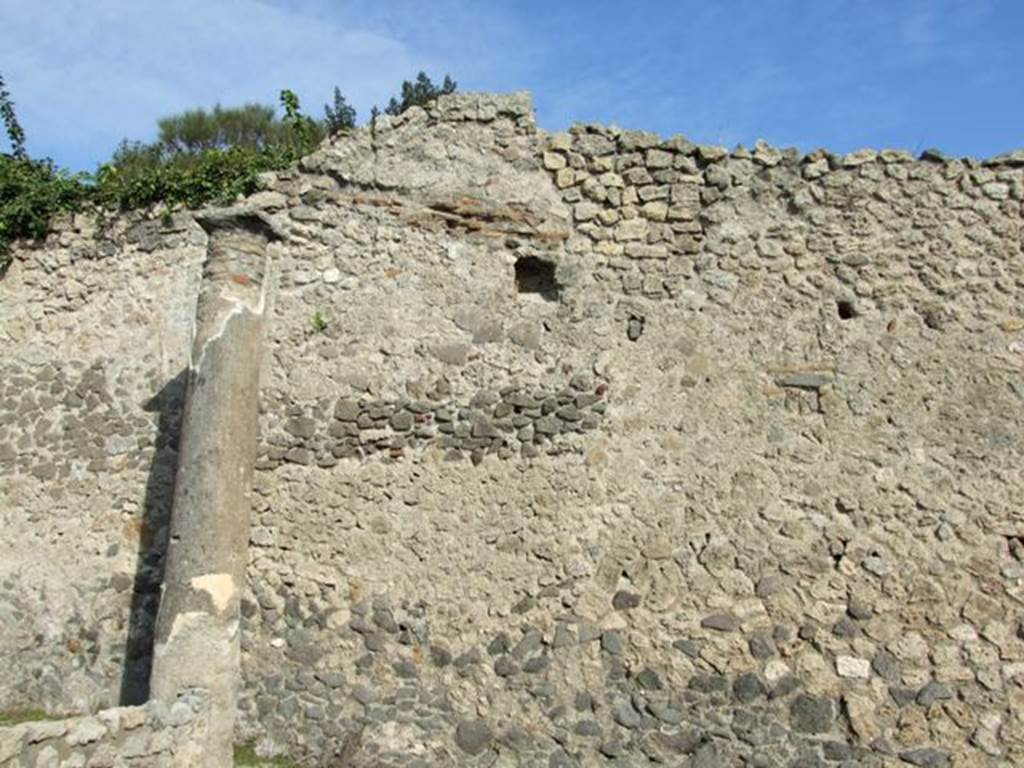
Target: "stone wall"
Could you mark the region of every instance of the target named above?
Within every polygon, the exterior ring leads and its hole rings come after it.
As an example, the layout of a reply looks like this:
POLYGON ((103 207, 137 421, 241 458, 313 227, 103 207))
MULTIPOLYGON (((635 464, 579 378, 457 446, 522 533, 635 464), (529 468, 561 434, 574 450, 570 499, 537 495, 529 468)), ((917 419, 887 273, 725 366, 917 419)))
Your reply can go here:
MULTIPOLYGON (((613 128, 581 125, 562 135, 537 132, 526 96, 456 95, 330 142, 244 203, 268 213, 288 236, 272 248, 275 287, 264 375, 249 583, 243 607, 243 707, 238 739, 329 765, 453 765, 829 764, 1004 765, 1024 760, 1024 514, 1024 314, 1024 155, 981 162, 890 151, 800 155, 763 146, 732 151, 613 128)), ((205 239, 187 213, 161 218, 121 217, 99 232, 88 217, 67 222, 42 248, 25 247, 0 285, 0 474, 0 644, 21 662, 0 685, 0 705, 88 710, 141 696, 169 502, 188 339, 205 239)))
POLYGON ((8 768, 109 768, 116 766, 147 768, 191 768, 200 763, 207 725, 208 701, 205 695, 186 693, 169 705, 154 701, 143 706, 114 708, 101 711, 95 715, 58 720, 42 720, 0 728, 0 766, 8 768))

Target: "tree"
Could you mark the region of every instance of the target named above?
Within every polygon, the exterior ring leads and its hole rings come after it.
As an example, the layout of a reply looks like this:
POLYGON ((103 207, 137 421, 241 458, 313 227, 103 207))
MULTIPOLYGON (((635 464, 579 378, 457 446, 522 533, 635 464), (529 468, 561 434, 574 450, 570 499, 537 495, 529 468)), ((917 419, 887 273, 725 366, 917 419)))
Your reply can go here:
POLYGON ((327 132, 332 135, 344 131, 352 130, 355 126, 356 120, 356 109, 348 104, 346 99, 341 93, 339 88, 335 85, 334 92, 333 107, 327 104, 324 105, 327 132))
POLYGON ((167 166, 193 167, 208 159, 211 152, 282 153, 298 156, 310 152, 324 136, 324 126, 302 113, 298 98, 294 92, 286 89, 280 93, 280 103, 285 113, 283 119, 277 119, 275 107, 251 102, 236 108, 217 105, 210 110, 200 108, 188 110, 158 120, 158 139, 151 143, 122 141, 115 151, 109 164, 128 177, 167 166))
POLYGON ((158 123, 158 143, 167 155, 194 155, 213 149, 225 149, 236 146, 257 149, 276 142, 282 134, 282 124, 275 119, 275 110, 272 106, 251 103, 238 107, 225 108, 217 105, 210 111, 198 108, 160 119, 158 123))
POLYGON ((454 93, 457 88, 457 83, 446 74, 441 86, 436 86, 424 71, 420 71, 413 82, 403 81, 401 88, 401 99, 391 98, 384 111, 387 115, 398 116, 412 106, 423 106, 443 95, 454 93))
POLYGON ((15 158, 24 160, 27 156, 25 146, 25 133, 17 119, 13 103, 7 90, 2 74, 0 74, 0 118, 4 122, 5 131, 11 146, 11 155, 15 158))

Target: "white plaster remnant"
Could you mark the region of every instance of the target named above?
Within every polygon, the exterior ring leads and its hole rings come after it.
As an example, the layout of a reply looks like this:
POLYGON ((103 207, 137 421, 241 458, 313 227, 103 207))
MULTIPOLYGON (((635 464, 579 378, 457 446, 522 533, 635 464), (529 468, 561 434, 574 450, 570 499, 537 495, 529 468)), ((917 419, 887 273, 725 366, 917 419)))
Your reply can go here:
MULTIPOLYGON (((266 304, 268 280, 265 278, 261 288, 259 299, 255 306, 246 299, 223 295, 218 298, 231 304, 231 307, 221 320, 217 331, 203 340, 198 362, 194 361, 194 343, 189 347, 189 368, 194 371, 199 370, 203 363, 206 353, 212 342, 216 341, 224 335, 232 319, 244 312, 257 316, 263 316, 266 304)), ((197 334, 197 328, 193 328, 193 343, 197 334)))
POLYGON ((208 593, 218 611, 223 611, 237 591, 232 575, 225 573, 217 573, 215 574, 208 574, 191 579, 190 583, 193 588, 208 593))
POLYGON ((854 678, 865 679, 869 677, 870 671, 870 660, 849 656, 841 655, 836 658, 836 669, 839 676, 847 678, 854 678))

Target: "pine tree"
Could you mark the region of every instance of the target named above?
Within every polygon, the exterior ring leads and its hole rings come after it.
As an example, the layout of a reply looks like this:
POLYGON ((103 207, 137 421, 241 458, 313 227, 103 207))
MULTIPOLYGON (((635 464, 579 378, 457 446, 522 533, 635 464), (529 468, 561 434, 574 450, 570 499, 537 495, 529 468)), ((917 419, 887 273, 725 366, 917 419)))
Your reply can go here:
POLYGON ((436 86, 424 71, 420 71, 414 81, 403 81, 401 88, 401 100, 392 97, 384 111, 387 115, 398 116, 412 106, 423 106, 443 95, 454 93, 457 88, 457 84, 450 76, 446 74, 441 86, 436 86))
POLYGON ((324 108, 326 119, 326 127, 329 134, 334 134, 344 131, 351 130, 355 127, 356 117, 356 109, 348 104, 346 99, 341 93, 339 88, 335 85, 334 92, 333 106, 325 104, 324 108))

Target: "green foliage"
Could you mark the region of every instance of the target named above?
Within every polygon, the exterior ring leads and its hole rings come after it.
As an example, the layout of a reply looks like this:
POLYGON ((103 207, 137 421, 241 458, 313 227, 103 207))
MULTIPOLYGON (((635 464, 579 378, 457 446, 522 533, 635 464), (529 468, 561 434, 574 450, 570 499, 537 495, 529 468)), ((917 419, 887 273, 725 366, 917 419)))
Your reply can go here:
POLYGON ((328 321, 318 309, 314 314, 311 322, 313 331, 316 333, 322 333, 328 328, 328 321))
POLYGON ((25 710, 9 710, 0 712, 0 727, 7 727, 23 723, 65 719, 66 716, 60 715, 50 715, 44 711, 39 709, 29 709, 25 710))
POLYGON ((274 107, 256 104, 249 104, 235 108, 216 106, 209 112, 202 109, 191 110, 159 120, 159 139, 152 144, 123 141, 116 150, 109 164, 130 177, 156 169, 170 167, 178 169, 200 164, 209 153, 243 149, 254 155, 263 154, 268 157, 285 153, 305 153, 311 151, 324 136, 323 128, 314 120, 302 114, 297 96, 289 89, 281 92, 281 104, 285 111, 283 120, 276 119, 274 107))
MULTIPOLYGON (((153 143, 121 141, 110 161, 100 166, 95 174, 68 174, 46 159, 30 159, 25 150, 25 134, 16 117, 13 104, 0 75, 0 114, 12 152, 0 155, 0 270, 9 260, 10 243, 19 238, 43 238, 47 234, 51 217, 58 212, 75 212, 89 205, 101 213, 108 209, 132 209, 163 202, 168 212, 176 206, 198 207, 209 204, 224 204, 256 191, 260 173, 284 169, 313 150, 325 134, 353 129, 357 113, 335 86, 333 105, 325 105, 326 120, 321 122, 303 114, 295 92, 283 89, 279 97, 284 116, 278 120, 273 107, 252 103, 238 107, 189 110, 158 121, 158 138, 153 143)), ((402 82, 400 100, 392 97, 385 112, 394 116, 415 105, 423 106, 440 95, 455 92, 457 85, 447 74, 439 87, 422 71, 413 81, 402 82)), ((328 322, 319 312, 313 319, 314 332, 323 332, 328 322)), ((371 123, 380 112, 375 106, 371 113, 371 123)))
POLYGON ((293 91, 285 89, 280 92, 280 102, 285 111, 283 123, 287 130, 274 145, 303 154, 312 151, 324 136, 324 127, 314 119, 302 114, 298 97, 293 91))
POLYGON ((210 111, 199 109, 190 110, 158 120, 159 135, 158 144, 167 155, 196 155, 208 150, 235 147, 259 148, 280 141, 285 127, 275 119, 274 107, 251 103, 240 107, 226 108, 217 105, 210 111))
POLYGON ((304 153, 288 147, 273 147, 262 149, 234 147, 226 149, 211 149, 186 160, 174 160, 148 167, 140 163, 124 168, 113 163, 102 165, 96 175, 90 198, 101 206, 125 209, 137 208, 158 202, 195 208, 210 203, 227 204, 239 195, 246 195, 256 191, 258 175, 263 172, 285 168, 304 153))
POLYGON ((457 84, 447 73, 441 86, 435 85, 425 72, 420 71, 414 81, 403 81, 401 88, 401 99, 392 97, 384 110, 387 115, 398 116, 412 106, 423 106, 443 95, 454 93, 457 88, 457 84))
POLYGON ((48 233, 50 217, 60 211, 77 211, 89 196, 90 190, 79 176, 71 176, 59 170, 48 160, 37 160, 9 155, 0 155, 0 266, 6 262, 5 255, 12 240, 23 237, 42 238, 48 233))
POLYGON ((4 124, 5 131, 11 147, 11 155, 18 159, 26 158, 25 141, 25 133, 17 119, 13 103, 7 90, 2 74, 0 74, 0 119, 4 124))
POLYGON ((280 757, 264 759, 257 756, 253 744, 245 744, 234 747, 234 765, 237 767, 245 766, 247 768, 297 768, 299 764, 294 761, 287 758, 280 757))
POLYGON ((355 126, 356 120, 356 109, 348 104, 346 99, 341 93, 339 88, 335 85, 333 106, 324 104, 326 130, 332 135, 344 131, 352 130, 355 126))
POLYGON ((259 173, 283 169, 314 149, 323 135, 323 126, 302 113, 297 97, 290 91, 281 92, 281 102, 285 112, 283 120, 275 121, 272 108, 249 105, 236 109, 193 110, 160 121, 160 138, 155 143, 122 142, 109 162, 100 166, 96 174, 69 175, 56 168, 51 161, 0 154, 0 267, 13 239, 45 237, 51 216, 60 211, 79 211, 86 203, 105 208, 132 209, 156 203, 197 207, 212 203, 223 204, 256 191, 259 173))

